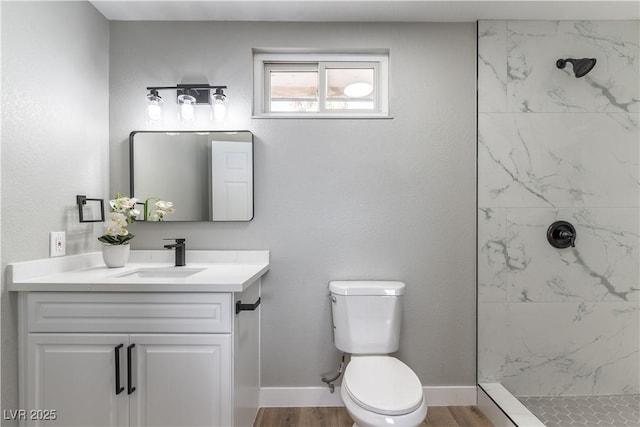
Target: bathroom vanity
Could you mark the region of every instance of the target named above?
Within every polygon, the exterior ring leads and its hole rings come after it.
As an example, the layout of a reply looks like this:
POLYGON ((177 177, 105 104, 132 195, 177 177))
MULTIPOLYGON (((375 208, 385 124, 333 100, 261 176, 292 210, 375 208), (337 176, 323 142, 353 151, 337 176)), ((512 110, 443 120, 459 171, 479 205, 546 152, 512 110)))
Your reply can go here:
POLYGON ((258 409, 260 310, 261 277, 269 270, 269 251, 187 251, 186 267, 173 267, 173 253, 167 251, 132 251, 129 265, 112 270, 104 266, 100 253, 95 253, 12 264, 8 268, 9 290, 18 292, 20 409, 26 410, 21 425, 72 426, 252 426, 258 409))

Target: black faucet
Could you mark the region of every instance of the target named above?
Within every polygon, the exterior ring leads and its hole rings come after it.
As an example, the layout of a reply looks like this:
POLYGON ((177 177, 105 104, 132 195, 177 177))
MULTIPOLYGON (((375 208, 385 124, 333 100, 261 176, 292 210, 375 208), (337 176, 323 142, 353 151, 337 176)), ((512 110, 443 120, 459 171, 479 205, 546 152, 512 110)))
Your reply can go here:
POLYGON ((170 239, 162 239, 165 240, 175 240, 176 243, 163 245, 165 249, 171 249, 175 248, 175 266, 177 267, 186 265, 185 261, 186 243, 185 244, 186 239, 182 238, 174 238, 170 239))

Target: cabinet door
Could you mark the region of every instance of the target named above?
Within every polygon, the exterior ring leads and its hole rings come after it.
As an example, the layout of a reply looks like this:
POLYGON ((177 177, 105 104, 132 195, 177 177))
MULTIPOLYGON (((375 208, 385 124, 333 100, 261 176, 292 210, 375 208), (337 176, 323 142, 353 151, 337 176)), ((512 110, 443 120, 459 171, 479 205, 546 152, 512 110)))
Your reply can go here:
MULTIPOLYGON (((126 347, 128 340, 128 335, 98 334, 29 334, 27 340, 27 367, 26 371, 27 403, 27 425, 40 426, 80 426, 84 427, 103 426, 128 426, 128 404, 126 392, 116 394, 116 369, 115 348, 121 344, 126 347), (48 413, 50 420, 37 418, 45 418, 48 413), (55 416, 46 411, 55 411, 55 416), (42 411, 32 413, 28 410, 42 411)), ((121 380, 125 381, 124 353, 120 351, 121 380)))
POLYGON ((201 335, 192 334, 170 335, 155 335, 137 334, 130 336, 130 343, 136 346, 132 348, 133 384, 135 390, 130 396, 130 426, 165 426, 169 427, 210 426, 231 426, 233 422, 231 413, 232 399, 231 381, 232 375, 231 352, 231 334, 201 335))
MULTIPOLYGON (((260 329, 260 314, 261 306, 253 311, 242 311, 235 315, 234 322, 234 414, 234 427, 249 427, 253 426, 259 407, 260 365, 259 357, 260 353, 259 343, 260 329)), ((260 283, 256 283, 243 292, 235 295, 235 302, 240 301, 245 304, 254 304, 260 296, 260 283)))

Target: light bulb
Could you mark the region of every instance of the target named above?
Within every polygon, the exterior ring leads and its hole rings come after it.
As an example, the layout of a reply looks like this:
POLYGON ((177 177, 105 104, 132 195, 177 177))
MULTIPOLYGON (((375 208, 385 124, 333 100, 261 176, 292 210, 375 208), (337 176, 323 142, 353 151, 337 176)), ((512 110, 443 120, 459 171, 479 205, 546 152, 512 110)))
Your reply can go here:
POLYGON ((219 120, 223 119, 225 117, 226 113, 226 105, 224 101, 214 101, 212 108, 213 108, 213 115, 214 119, 219 120))
POLYGON ((152 121, 160 121, 161 117, 161 108, 159 104, 155 103, 156 104, 149 104, 147 107, 147 115, 149 120, 152 121))
POLYGON ((212 113, 215 120, 220 120, 224 118, 226 114, 226 96, 221 88, 216 88, 215 92, 211 96, 212 113))
POLYGON ((181 95, 177 98, 180 104, 180 117, 183 122, 191 122, 194 118, 194 111, 195 97, 188 95, 181 95))
POLYGON ((193 120, 194 116, 194 108, 192 104, 188 101, 187 101, 181 105, 181 115, 184 121, 189 121, 193 120))

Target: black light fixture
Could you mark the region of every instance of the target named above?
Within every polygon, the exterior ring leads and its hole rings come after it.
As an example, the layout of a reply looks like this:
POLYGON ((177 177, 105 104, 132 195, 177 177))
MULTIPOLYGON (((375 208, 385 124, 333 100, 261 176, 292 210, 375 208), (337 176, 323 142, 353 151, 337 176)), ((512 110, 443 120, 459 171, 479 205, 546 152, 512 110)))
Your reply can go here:
POLYGON ((181 122, 188 123, 194 119, 194 107, 198 105, 210 105, 212 110, 212 116, 216 119, 222 119, 226 112, 226 102, 227 96, 223 93, 227 86, 214 86, 206 84, 179 84, 175 86, 154 86, 145 88, 149 91, 146 97, 147 120, 151 122, 157 122, 161 120, 161 105, 163 100, 157 91, 166 90, 176 90, 177 102, 179 106, 180 118, 181 122), (212 93, 212 88, 216 91, 212 93))

